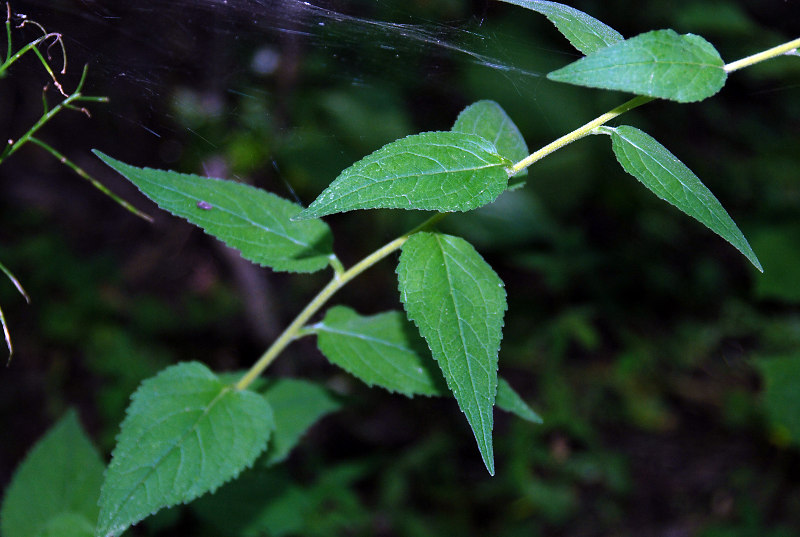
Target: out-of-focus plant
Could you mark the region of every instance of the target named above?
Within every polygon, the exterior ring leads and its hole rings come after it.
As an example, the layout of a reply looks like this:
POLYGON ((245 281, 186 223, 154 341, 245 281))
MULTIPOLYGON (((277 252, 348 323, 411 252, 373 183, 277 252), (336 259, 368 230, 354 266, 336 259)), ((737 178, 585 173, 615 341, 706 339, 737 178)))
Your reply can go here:
MULTIPOLYGON (((452 394, 471 427, 486 469, 494 475, 493 410, 496 405, 533 422, 542 421, 496 372, 507 303, 503 281, 465 239, 437 231, 436 225, 451 212, 468 212, 495 201, 502 193, 523 188, 526 169, 550 154, 589 135, 609 135, 613 153, 621 167, 659 197, 705 225, 736 248, 760 271, 761 265, 745 237, 713 194, 685 164, 647 133, 628 125, 608 126, 609 121, 657 99, 681 103, 697 102, 713 96, 724 86, 730 73, 797 50, 800 38, 727 64, 708 41, 695 35, 657 29, 628 39, 598 20, 563 4, 533 0, 504 0, 545 15, 585 57, 547 75, 551 80, 589 87, 629 92, 637 96, 532 153, 508 114, 494 101, 481 100, 464 109, 450 130, 417 134, 393 141, 349 167, 307 208, 250 186, 228 181, 128 165, 97 151, 98 156, 164 209, 185 219, 228 244, 252 262, 286 272, 316 272, 330 267, 333 276, 248 371, 234 379, 197 362, 179 363, 144 381, 134 394, 101 488, 93 484, 101 508, 70 510, 53 501, 58 516, 33 524, 17 512, 33 472, 24 463, 7 494, 17 526, 7 526, 9 536, 57 530, 100 537, 116 535, 162 508, 193 501, 236 477, 253 464, 258 469, 220 491, 213 509, 198 508, 212 524, 226 505, 243 510, 233 531, 240 535, 299 530, 303 521, 284 519, 304 504, 293 493, 277 497, 284 509, 275 512, 273 490, 263 488, 275 474, 260 475, 263 469, 283 460, 306 429, 319 417, 339 407, 326 389, 306 381, 259 378, 291 342, 312 335, 325 358, 366 383, 411 396, 452 394), (423 210, 437 213, 347 269, 333 251, 332 232, 322 217, 346 211, 375 208, 423 210), (333 306, 316 322, 311 321, 335 293, 376 263, 400 251, 396 273, 405 314, 393 310, 366 317, 345 306, 333 306)), ((563 470, 564 482, 555 487, 533 481, 527 482, 528 507, 544 508, 554 522, 572 515, 576 503, 571 479, 604 479, 609 489, 623 494, 629 488, 623 462, 613 457, 601 459, 575 457, 563 470)), ((632 408, 644 399, 636 382, 638 362, 633 354, 619 362, 608 380, 630 396, 621 406, 642 427, 660 428, 670 419, 655 397, 644 410, 632 408)), ((590 347, 595 336, 578 315, 564 321, 564 331, 590 347)), ((555 373, 547 389, 563 402, 565 423, 572 418, 571 393, 556 393, 565 382, 555 373)), ((556 440, 554 450, 567 460, 569 446, 556 440)), ((573 422, 576 434, 591 440, 591 432, 573 422)), ((48 469, 39 459, 39 473, 48 469)))
MULTIPOLYGON (((62 34, 48 31, 39 23, 22 14, 12 12, 11 5, 7 2, 5 23, 6 41, 6 53, 0 68, 0 79, 8 77, 10 67, 28 53, 34 54, 50 78, 52 85, 56 88, 63 99, 51 108, 47 96, 49 84, 42 91, 42 101, 43 109, 41 117, 33 123, 29 129, 17 138, 9 137, 0 155, 0 165, 29 142, 37 145, 116 202, 134 214, 149 221, 150 217, 140 211, 119 197, 64 155, 36 135, 40 130, 57 115, 64 110, 76 111, 90 117, 88 109, 78 105, 82 103, 104 103, 109 101, 106 97, 85 95, 82 93, 89 66, 85 66, 78 84, 74 91, 67 93, 52 66, 53 59, 50 52, 53 47, 57 47, 60 53, 61 68, 58 74, 67 75, 67 53, 62 34), (30 26, 40 30, 42 35, 14 51, 13 40, 13 29, 19 29, 30 26), (15 27, 14 19, 20 21, 15 27), (44 54, 40 47, 46 48, 44 54)), ((29 302, 29 297, 9 269, 0 263, 0 269, 6 275, 25 298, 29 302)), ((9 360, 13 350, 10 335, 1 308, 0 320, 9 354, 9 360)))

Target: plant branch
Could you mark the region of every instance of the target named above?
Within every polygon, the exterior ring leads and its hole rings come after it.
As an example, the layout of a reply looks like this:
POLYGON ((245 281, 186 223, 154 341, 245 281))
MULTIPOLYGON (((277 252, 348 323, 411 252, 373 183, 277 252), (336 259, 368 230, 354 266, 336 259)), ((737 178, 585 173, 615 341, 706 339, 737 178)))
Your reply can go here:
MULTIPOLYGON (((656 98, 644 96, 639 96, 634 98, 550 143, 518 162, 508 169, 509 176, 513 176, 546 156, 567 145, 592 133, 596 128, 621 115, 631 110, 654 100, 656 98)), ((799 38, 725 65, 723 69, 728 73, 770 59, 796 51, 800 46, 800 38, 799 38)))
POLYGON ((445 213, 438 213, 424 222, 419 226, 379 248, 348 269, 342 272, 336 271, 332 280, 316 295, 251 368, 235 385, 235 389, 240 390, 246 389, 274 360, 288 344, 301 335, 301 331, 309 319, 341 288, 357 276, 403 246, 410 236, 433 225, 445 217, 445 213))
POLYGON ((597 127, 635 108, 654 100, 652 97, 638 96, 587 123, 580 127, 548 144, 517 163, 509 169, 509 175, 512 176, 517 174, 534 163, 548 155, 565 146, 592 133, 597 127))
POLYGON ((78 86, 74 92, 56 106, 49 110, 24 134, 16 141, 9 141, 10 143, 0 157, 0 164, 6 158, 12 155, 34 136, 34 134, 57 115, 62 109, 76 109, 85 112, 87 111, 76 107, 71 103, 84 101, 95 102, 105 102, 108 100, 103 97, 90 97, 81 95, 81 90, 87 73, 88 65, 84 70, 78 86))
POLYGON ((133 214, 151 223, 153 222, 153 218, 134 207, 129 203, 115 194, 81 168, 75 164, 53 147, 36 137, 30 136, 27 140, 41 147, 51 154, 63 164, 73 170, 76 174, 90 182, 94 187, 133 214))
POLYGON ((724 66, 724 70, 729 73, 742 68, 748 67, 757 63, 796 51, 800 46, 800 37, 788 42, 736 61, 729 63, 724 66))

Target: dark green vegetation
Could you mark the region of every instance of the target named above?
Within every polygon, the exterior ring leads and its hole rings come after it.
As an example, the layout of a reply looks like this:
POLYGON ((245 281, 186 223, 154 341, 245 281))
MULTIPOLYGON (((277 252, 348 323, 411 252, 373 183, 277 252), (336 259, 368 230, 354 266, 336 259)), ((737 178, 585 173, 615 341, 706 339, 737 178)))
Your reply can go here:
MULTIPOLYGON (((267 467, 286 456, 267 453, 266 461, 214 495, 181 511, 167 511, 133 531, 258 535, 268 527, 271 534, 604 534, 791 535, 797 525, 797 58, 785 58, 732 75, 714 99, 684 107, 660 101, 626 116, 686 162, 716 194, 750 240, 767 272, 755 273, 728 244, 661 202, 621 172, 608 151, 608 138, 590 137, 538 163, 529 170, 526 187, 466 216, 450 216, 439 225, 448 232, 466 237, 504 278, 508 299, 500 371, 544 417, 544 426, 532 426, 496 415, 495 453, 498 477, 487 479, 452 400, 407 399, 364 387, 326 365, 308 338, 295 342, 270 370, 270 375, 316 380, 329 389, 315 392, 314 385, 253 386, 267 392, 277 433, 342 407, 312 430, 282 467, 267 467), (279 416, 278 408, 298 410, 298 416, 279 416)), ((19 352, 3 380, 3 426, 14 433, 2 460, 21 460, 23 451, 69 407, 74 406, 105 454, 109 451, 129 393, 144 378, 177 361, 201 361, 215 371, 245 369, 324 281, 268 273, 256 288, 247 280, 253 273, 199 233, 161 215, 154 229, 138 222, 99 196, 83 197, 20 155, 3 166, 2 259, 25 282, 34 306, 23 307, 13 288, 0 290, 19 352), (42 175, 40 190, 12 177, 42 175), (244 321, 267 315, 248 330, 244 321)), ((139 164, 197 172, 221 164, 227 171, 210 174, 246 178, 289 198, 284 180, 307 205, 346 166, 395 138, 421 130, 448 130, 464 105, 486 97, 499 102, 516 122, 531 147, 538 147, 608 109, 624 99, 620 94, 567 87, 429 53, 434 41, 401 36, 422 45, 401 64, 363 70, 376 34, 349 47, 352 58, 335 64, 330 49, 319 45, 290 54, 279 38, 275 49, 292 60, 294 72, 263 79, 240 70, 195 74, 190 90, 173 90, 166 79, 144 105, 178 119, 167 143, 104 134, 102 119, 78 126, 75 120, 55 131, 79 155, 90 146, 139 164)), ((798 20, 756 7, 675 5, 676 12, 636 14, 612 6, 577 6, 633 35, 657 26, 706 35, 728 61, 795 37, 798 20)), ((552 50, 566 50, 543 18, 490 4, 484 25, 477 32, 492 36, 490 55, 521 54, 509 62, 535 72, 549 72, 569 62, 552 50)), ((419 223, 419 215, 382 210, 331 218, 336 250, 346 266, 419 223)), ((375 268, 335 298, 364 314, 399 308, 392 271, 375 268)), ((188 373, 193 398, 200 392, 228 405, 234 395, 195 364, 190 371, 169 368, 139 391, 158 391, 164 376, 188 373)), ((43 534, 80 526, 74 516, 91 518, 91 506, 76 492, 69 516, 54 519, 43 534)), ((414 16, 438 21, 464 17, 474 6, 430 4, 414 16)), ((247 62, 252 44, 226 42, 224 30, 210 51, 247 62)), ((629 127, 609 130, 617 155, 640 141, 629 127)), ((135 99, 100 90, 129 107, 126 118, 147 125, 148 118, 136 115, 135 99)), ((328 316, 316 327, 340 329, 349 315, 328 316)), ((72 417, 57 429, 68 438, 79 439, 72 417)), ((213 45, 196 36, 197 57, 224 59, 199 48, 213 45)), ((325 39, 345 41, 328 17, 325 39)), ((398 16, 373 10, 361 14, 379 20, 398 16)), ((619 158, 635 176, 640 160, 619 158)), ((131 423, 154 408, 139 408, 128 418, 131 423)), ((271 450, 295 443, 273 437, 271 450)), ((84 461, 97 460, 77 439, 84 461)), ((142 76, 135 81, 142 87, 157 80, 142 76)), ((216 13, 218 24, 239 24, 216 13)))

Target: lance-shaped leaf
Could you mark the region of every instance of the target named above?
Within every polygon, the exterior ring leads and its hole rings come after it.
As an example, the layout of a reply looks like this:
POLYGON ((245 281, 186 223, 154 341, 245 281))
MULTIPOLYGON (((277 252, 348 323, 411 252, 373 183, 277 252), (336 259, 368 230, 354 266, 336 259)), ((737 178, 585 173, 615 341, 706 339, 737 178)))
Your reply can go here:
POLYGON ((282 378, 271 382, 263 392, 273 410, 275 426, 265 458, 265 464, 270 465, 283 461, 300 440, 303 434, 315 423, 324 416, 339 409, 341 404, 330 391, 320 385, 300 379, 282 378))
POLYGON ((485 464, 490 473, 494 474, 492 435, 493 421, 492 411, 497 389, 497 358, 502 334, 503 318, 507 306, 504 286, 499 277, 468 242, 460 238, 437 233, 416 233, 403 246, 397 270, 401 298, 409 318, 416 324, 440 367, 449 387, 472 428, 485 464))
POLYGON ((327 224, 321 221, 295 222, 291 219, 303 210, 299 205, 257 188, 232 181, 131 166, 94 151, 103 161, 133 183, 146 195, 163 209, 200 227, 207 233, 221 240, 229 246, 238 250, 244 258, 279 271, 311 272, 325 268, 329 262, 332 251, 332 236, 327 224))
POLYGON ((214 490, 249 466, 265 448, 273 427, 272 410, 264 397, 249 391, 238 391, 224 383, 205 366, 195 361, 169 367, 151 379, 145 380, 133 395, 108 468, 100 497, 100 513, 95 534, 99 537, 118 535, 128 527, 162 508, 190 501, 207 492, 214 490))
POLYGON ((681 35, 671 30, 658 30, 645 33, 599 50, 547 75, 550 80, 583 86, 624 91, 635 94, 684 102, 699 101, 717 93, 724 86, 727 76, 723 61, 714 46, 700 36, 689 34, 681 35))
MULTIPOLYGON (((527 145, 518 128, 498 103, 488 100, 483 100, 470 105, 460 113, 452 129, 455 132, 469 133, 476 134, 492 142, 501 156, 512 162, 517 162, 527 157, 529 153, 527 145)), ((517 175, 518 178, 527 174, 527 169, 517 175)))
POLYGON ((623 36, 605 24, 581 11, 559 3, 539 0, 502 0, 502 1, 529 9, 545 15, 570 42, 573 46, 584 54, 589 54, 623 40, 623 36))
MULTIPOLYGON (((318 347, 330 362, 341 367, 370 386, 379 386, 390 391, 408 395, 445 396, 450 394, 449 389, 418 332, 402 312, 390 311, 371 316, 362 316, 346 306, 336 306, 327 311, 324 319, 311 327, 318 337, 318 347)), ((542 423, 541 417, 522 400, 504 378, 498 378, 498 386, 495 404, 499 408, 533 423, 542 423)), ((278 411, 276 407, 276 424, 278 411)))
POLYGON ((5 494, 0 516, 0 533, 5 537, 27 537, 41 535, 59 535, 53 531, 59 528, 64 535, 92 535, 98 512, 97 502, 103 477, 104 465, 94 447, 81 428, 74 411, 70 411, 38 442, 17 469, 5 494))
POLYGON ((505 190, 508 180, 506 168, 512 164, 500 155, 491 142, 475 134, 448 132, 430 132, 409 136, 386 145, 344 170, 298 218, 317 218, 326 215, 358 209, 387 208, 430 210, 444 212, 467 211, 492 202, 505 190))
POLYGON ((685 213, 699 221, 738 249, 758 270, 763 272, 762 266, 742 233, 717 199, 692 171, 663 146, 649 135, 638 129, 628 126, 620 126, 615 128, 604 127, 602 131, 611 135, 613 151, 618 161, 627 172, 635 177, 660 198, 675 206, 685 213))

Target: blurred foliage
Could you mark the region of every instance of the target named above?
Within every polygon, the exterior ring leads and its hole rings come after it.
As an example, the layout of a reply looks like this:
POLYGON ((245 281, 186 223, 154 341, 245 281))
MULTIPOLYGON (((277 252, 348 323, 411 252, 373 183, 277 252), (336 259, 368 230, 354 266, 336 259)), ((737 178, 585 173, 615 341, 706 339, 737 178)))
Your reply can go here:
MULTIPOLYGON (((276 364, 276 374, 319 378, 350 399, 350 407, 316 425, 283 467, 251 470, 239 481, 185 509, 172 509, 130 532, 135 535, 437 535, 550 536, 663 535, 788 537, 800 533, 800 454, 798 450, 800 315, 800 195, 797 150, 800 145, 799 61, 786 57, 732 76, 729 85, 714 99, 688 107, 658 102, 628 115, 625 122, 647 129, 696 172, 739 224, 766 268, 760 276, 728 245, 647 192, 617 168, 605 140, 585 139, 535 165, 524 188, 503 195, 493 206, 445 220, 443 227, 472 241, 504 278, 510 299, 499 369, 546 420, 540 428, 496 416, 497 478, 486 478, 455 405, 436 400, 412 400, 365 389, 326 366, 303 340, 276 364)), ((398 36, 395 26, 338 34, 332 18, 309 44, 287 32, 266 38, 225 18, 210 22, 214 39, 186 22, 182 56, 215 68, 182 65, 166 78, 167 60, 107 33, 92 41, 85 22, 64 2, 47 3, 64 17, 62 32, 75 35, 101 65, 117 49, 131 55, 131 78, 139 64, 157 68, 133 93, 121 96, 113 75, 97 93, 110 95, 118 116, 94 119, 90 128, 68 124, 54 134, 83 152, 93 145, 137 164, 236 178, 307 204, 345 167, 386 142, 412 132, 449 128, 461 108, 478 99, 495 99, 511 115, 533 150, 621 102, 622 95, 556 85, 538 76, 575 58, 544 18, 496 3, 416 0, 409 2, 340 2, 337 8, 353 16, 402 24, 447 21, 430 31, 452 45, 479 50, 491 62, 436 46, 435 39, 398 36), (140 127, 169 122, 157 138, 144 136, 140 127)), ((63 208, 40 191, 28 195, 10 183, 60 173, 17 155, 0 182, 0 256, 26 284, 32 307, 0 285, 18 354, 12 367, 0 373, 0 424, 14 433, 2 447, 2 483, 28 448, 69 406, 76 406, 91 435, 107 455, 129 395, 141 379, 180 359, 200 359, 216 369, 242 369, 262 351, 241 321, 246 293, 232 283, 233 266, 209 240, 164 215, 151 230, 83 192, 55 185, 78 209, 63 208), (36 208, 20 215, 18 201, 36 195, 36 208)), ((796 36, 800 15, 792 2, 679 1, 632 9, 630 2, 569 1, 630 36, 659 26, 702 34, 730 61, 796 36)), ((340 258, 352 261, 420 221, 421 214, 371 211, 332 219, 340 258)), ((367 314, 398 307, 394 275, 378 266, 340 300, 367 314)), ((276 321, 284 325, 319 282, 258 272, 273 288, 276 321)))

